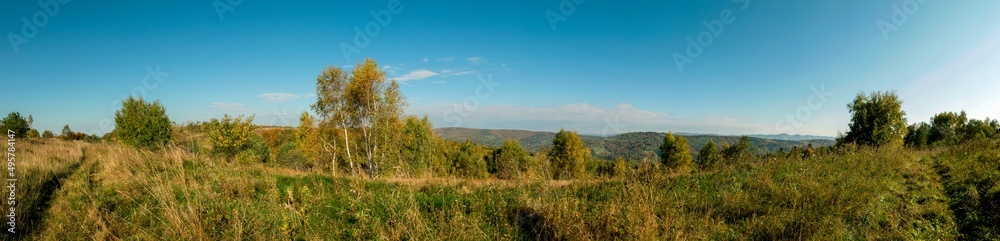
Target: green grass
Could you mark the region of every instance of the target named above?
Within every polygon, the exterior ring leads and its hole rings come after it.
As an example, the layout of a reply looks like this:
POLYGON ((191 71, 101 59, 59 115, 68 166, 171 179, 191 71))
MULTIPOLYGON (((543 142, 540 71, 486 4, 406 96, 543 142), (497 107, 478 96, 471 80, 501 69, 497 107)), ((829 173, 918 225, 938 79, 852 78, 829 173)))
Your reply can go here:
POLYGON ((808 239, 895 239, 912 240, 997 239, 997 196, 1000 160, 997 142, 971 144, 942 151, 918 151, 899 149, 860 149, 802 159, 748 159, 710 170, 675 176, 653 167, 634 169, 621 178, 568 181, 519 181, 447 179, 408 179, 374 180, 292 170, 261 164, 230 163, 172 146, 156 152, 141 151, 115 144, 93 144, 57 141, 27 146, 25 151, 37 153, 34 159, 24 160, 25 175, 36 179, 32 190, 49 190, 52 195, 24 205, 34 207, 41 222, 34 222, 28 236, 10 237, 49 240, 123 239, 216 240, 505 240, 557 239, 576 240, 654 240, 687 239, 735 240, 808 239), (78 153, 52 158, 45 155, 58 147, 78 153), (28 169, 53 166, 51 175, 28 169), (58 186, 44 184, 53 177, 62 177, 58 186))

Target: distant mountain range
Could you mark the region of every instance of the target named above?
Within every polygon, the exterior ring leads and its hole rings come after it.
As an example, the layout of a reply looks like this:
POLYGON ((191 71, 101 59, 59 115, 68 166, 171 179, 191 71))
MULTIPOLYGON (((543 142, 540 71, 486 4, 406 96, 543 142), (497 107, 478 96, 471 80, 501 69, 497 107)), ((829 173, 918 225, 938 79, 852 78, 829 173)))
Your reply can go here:
MULTIPOLYGON (((621 157, 632 160, 638 160, 648 157, 652 158, 658 155, 658 148, 661 144, 665 133, 647 132, 632 132, 612 136, 600 137, 602 136, 580 135, 584 142, 592 151, 595 157, 610 159, 621 157)), ((464 128, 440 128, 435 130, 437 134, 448 140, 461 141, 469 140, 473 142, 491 146, 500 146, 505 139, 516 139, 527 151, 536 152, 544 148, 549 149, 556 133, 552 132, 517 130, 499 130, 464 128)), ((780 134, 782 135, 749 135, 752 146, 760 152, 768 151, 789 150, 796 146, 804 147, 811 144, 815 147, 834 145, 834 140, 830 137, 780 134)), ((735 144, 742 136, 728 136, 680 133, 683 137, 687 138, 693 155, 711 140, 720 145, 726 143, 735 144)))

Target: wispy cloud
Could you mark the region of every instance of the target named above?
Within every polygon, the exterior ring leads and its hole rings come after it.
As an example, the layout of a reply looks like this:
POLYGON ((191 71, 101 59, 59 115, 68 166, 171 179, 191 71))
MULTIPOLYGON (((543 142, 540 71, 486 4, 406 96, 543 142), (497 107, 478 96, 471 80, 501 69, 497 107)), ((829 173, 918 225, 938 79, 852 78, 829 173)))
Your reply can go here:
POLYGON ((303 95, 286 93, 264 93, 257 96, 265 101, 273 103, 289 101, 291 100, 313 96, 312 94, 303 95))
POLYGON ((396 77, 395 79, 400 82, 404 82, 413 80, 417 80, 424 79, 435 76, 439 74, 429 70, 423 69, 417 69, 419 70, 414 70, 402 76, 396 77))
POLYGON ((432 83, 437 84, 446 84, 447 82, 448 81, 443 81, 444 80, 440 81, 435 81, 432 83))
POLYGON ((213 102, 209 107, 215 108, 217 109, 230 111, 243 109, 242 108, 245 106, 241 103, 235 102, 213 102))
POLYGON ((484 58, 480 56, 472 56, 474 57, 470 57, 466 58, 466 60, 473 64, 478 64, 482 62, 483 62, 484 58))
POLYGON ((424 58, 420 61, 423 62, 429 62, 429 58, 424 58))
POLYGON ((473 74, 478 73, 477 71, 473 70, 464 69, 456 70, 450 69, 440 70, 440 75, 443 77, 454 76, 469 75, 473 74))

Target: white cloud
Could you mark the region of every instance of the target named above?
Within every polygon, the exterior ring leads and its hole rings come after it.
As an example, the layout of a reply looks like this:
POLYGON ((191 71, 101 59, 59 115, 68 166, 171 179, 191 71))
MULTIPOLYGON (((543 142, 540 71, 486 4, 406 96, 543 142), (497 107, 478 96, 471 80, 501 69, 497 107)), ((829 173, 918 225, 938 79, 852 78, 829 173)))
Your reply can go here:
POLYGON ((257 96, 265 101, 273 103, 282 102, 302 98, 306 98, 312 96, 311 94, 307 95, 302 95, 286 93, 264 93, 257 96))
POLYGON ((245 106, 241 103, 235 102, 214 102, 208 107, 211 107, 222 110, 239 110, 243 108, 245 106))
POLYGON ((443 77, 453 76, 457 76, 468 75, 477 73, 479 72, 472 70, 464 69, 458 70, 446 69, 440 71, 440 75, 443 77))
POLYGON ((402 76, 394 78, 400 82, 404 82, 412 80, 417 80, 424 79, 438 75, 438 73, 424 69, 417 69, 419 70, 414 70, 402 76))
POLYGON ((423 62, 427 62, 430 60, 428 58, 424 58, 420 61, 423 62))
POLYGON ((473 56, 475 57, 470 57, 466 58, 466 60, 473 64, 478 64, 484 61, 484 58, 480 56, 473 56))

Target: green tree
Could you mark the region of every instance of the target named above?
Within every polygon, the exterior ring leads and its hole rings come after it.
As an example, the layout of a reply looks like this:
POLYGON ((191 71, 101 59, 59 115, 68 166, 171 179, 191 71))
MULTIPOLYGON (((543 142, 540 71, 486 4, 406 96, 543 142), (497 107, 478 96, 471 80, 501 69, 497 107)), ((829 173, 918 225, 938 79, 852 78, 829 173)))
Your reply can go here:
POLYGON ((901 107, 902 102, 893 90, 888 92, 872 92, 869 96, 863 93, 859 93, 853 102, 847 105, 848 109, 852 116, 848 131, 842 141, 869 146, 902 146, 907 130, 905 114, 901 107))
POLYGON ((498 178, 503 179, 512 179, 519 178, 523 167, 527 167, 528 157, 527 152, 523 149, 517 140, 510 139, 506 139, 501 147, 494 151, 492 155, 491 162, 487 164, 491 172, 495 173, 498 178))
POLYGON ((39 138, 40 136, 39 132, 35 129, 31 129, 28 133, 27 136, 29 138, 39 138))
POLYGON ((42 138, 53 138, 54 136, 54 134, 49 130, 45 130, 42 135, 42 138))
POLYGON ((434 173, 435 174, 447 174, 448 166, 444 162, 432 125, 426 116, 421 119, 414 116, 408 116, 405 121, 402 138, 404 138, 402 149, 403 155, 403 160, 407 162, 411 171, 416 174, 434 173))
POLYGON ((214 118, 204 124, 203 127, 213 147, 213 151, 224 155, 230 158, 245 150, 251 149, 254 145, 254 141, 255 137, 260 139, 261 144, 266 146, 262 138, 256 135, 255 131, 256 127, 252 123, 254 116, 245 118, 241 116, 234 118, 225 114, 221 120, 214 118))
POLYGON ((961 137, 961 129, 968 120, 966 113, 963 110, 961 113, 945 112, 937 114, 931 118, 931 136, 930 138, 932 143, 939 142, 946 144, 954 144, 958 142, 961 137))
POLYGON ((722 157, 714 141, 710 140, 699 152, 698 159, 699 165, 703 168, 709 168, 714 166, 721 161, 722 157))
POLYGON ((988 118, 984 120, 971 119, 962 126, 961 131, 964 138, 968 140, 983 139, 995 136, 997 130, 991 122, 996 122, 996 120, 991 120, 988 118))
POLYGON ((73 140, 75 135, 75 134, 68 125, 64 125, 64 126, 62 129, 61 134, 60 136, 65 140, 73 140))
MULTIPOLYGON (((300 124, 295 130, 295 136, 297 144, 296 146, 301 150, 301 155, 309 165, 317 165, 322 146, 317 127, 316 127, 314 118, 304 111, 300 116, 300 124)), ((286 150, 292 147, 284 147, 286 150)))
POLYGON ((312 105, 313 110, 321 117, 321 126, 328 124, 341 127, 344 131, 345 150, 352 168, 354 166, 351 156, 351 139, 348 130, 360 130, 361 134, 355 143, 361 143, 362 153, 367 163, 367 172, 374 177, 378 172, 379 164, 399 159, 391 153, 398 153, 400 142, 398 134, 403 126, 401 119, 406 102, 395 80, 387 80, 385 72, 381 69, 373 59, 368 58, 356 65, 352 72, 348 74, 336 67, 328 67, 317 79, 317 102, 312 105), (391 156, 386 157, 387 153, 391 156))
POLYGON ((751 142, 749 136, 742 136, 737 144, 733 145, 724 145, 721 153, 724 159, 730 162, 743 159, 748 158, 754 154, 751 150, 751 142))
POLYGON ((558 179, 584 178, 586 169, 585 161, 591 157, 591 153, 577 133, 564 130, 560 130, 553 140, 553 147, 549 155, 553 171, 553 178, 558 179))
POLYGON ((30 126, 27 120, 17 112, 10 112, 7 117, 0 121, 0 127, 6 135, 7 131, 9 130, 14 132, 15 136, 23 138, 26 137, 30 129, 30 126))
POLYGON ((687 139, 682 136, 673 134, 670 132, 664 136, 663 143, 659 148, 660 152, 660 162, 666 167, 671 169, 680 170, 690 167, 692 163, 692 157, 689 150, 687 139))
POLYGON ((925 122, 918 123, 912 124, 906 128, 908 129, 905 141, 906 146, 917 148, 924 148, 930 144, 931 136, 931 126, 925 122))
POLYGON ((487 176, 487 169, 485 160, 476 145, 467 140, 466 142, 458 144, 450 154, 450 158, 453 163, 454 169, 453 173, 459 176, 478 178, 483 178, 487 176))
POLYGON ((113 132, 117 141, 139 148, 155 148, 168 142, 171 137, 171 122, 167 116, 164 108, 158 100, 151 103, 144 101, 141 97, 137 99, 130 96, 122 102, 122 109, 115 112, 115 128, 113 132))

